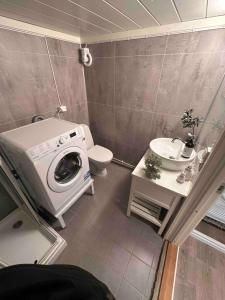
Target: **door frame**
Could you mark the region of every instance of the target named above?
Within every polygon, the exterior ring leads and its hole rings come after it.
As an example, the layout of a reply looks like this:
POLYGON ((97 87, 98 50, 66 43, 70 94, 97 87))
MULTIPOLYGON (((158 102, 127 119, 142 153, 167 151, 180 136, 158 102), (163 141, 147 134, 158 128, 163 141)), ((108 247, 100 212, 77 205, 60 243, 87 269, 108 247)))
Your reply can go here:
POLYGON ((182 244, 204 217, 209 209, 215 201, 215 200, 219 193, 218 188, 225 184, 225 130, 221 135, 204 165, 199 174, 190 193, 184 202, 181 208, 169 227, 164 236, 165 239, 179 246, 182 244))

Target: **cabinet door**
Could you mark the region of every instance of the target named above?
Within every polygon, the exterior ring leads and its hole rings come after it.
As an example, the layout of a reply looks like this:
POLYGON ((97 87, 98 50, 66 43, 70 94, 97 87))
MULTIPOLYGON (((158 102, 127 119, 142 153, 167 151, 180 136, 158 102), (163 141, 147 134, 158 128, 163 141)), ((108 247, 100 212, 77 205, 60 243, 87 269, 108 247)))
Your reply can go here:
POLYGON ((144 197, 145 199, 157 204, 158 205, 167 209, 169 209, 171 206, 174 199, 174 194, 169 191, 150 182, 144 179, 136 177, 135 177, 131 180, 135 181, 133 183, 133 190, 134 194, 138 197, 144 197))

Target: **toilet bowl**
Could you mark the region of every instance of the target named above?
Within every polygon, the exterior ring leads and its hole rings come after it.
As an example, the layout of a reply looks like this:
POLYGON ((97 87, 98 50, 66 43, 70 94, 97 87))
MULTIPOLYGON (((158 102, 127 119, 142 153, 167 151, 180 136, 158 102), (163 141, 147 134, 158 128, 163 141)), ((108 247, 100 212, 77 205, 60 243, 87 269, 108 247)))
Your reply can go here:
POLYGON ((84 124, 82 124, 82 126, 84 130, 89 160, 91 173, 98 176, 103 176, 107 175, 107 170, 106 168, 110 162, 111 162, 113 157, 113 153, 108 149, 104 147, 98 145, 94 145, 94 141, 93 140, 92 135, 88 126, 84 124))

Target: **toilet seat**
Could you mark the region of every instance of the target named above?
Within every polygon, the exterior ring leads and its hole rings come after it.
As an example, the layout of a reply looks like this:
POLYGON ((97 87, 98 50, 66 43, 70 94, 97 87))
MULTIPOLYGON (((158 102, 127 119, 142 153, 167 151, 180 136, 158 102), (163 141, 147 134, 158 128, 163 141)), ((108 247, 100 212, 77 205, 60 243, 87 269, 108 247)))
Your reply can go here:
POLYGON ((104 163, 105 162, 111 161, 113 157, 113 153, 108 149, 104 147, 97 145, 96 145, 89 150, 88 151, 88 156, 91 160, 104 163))

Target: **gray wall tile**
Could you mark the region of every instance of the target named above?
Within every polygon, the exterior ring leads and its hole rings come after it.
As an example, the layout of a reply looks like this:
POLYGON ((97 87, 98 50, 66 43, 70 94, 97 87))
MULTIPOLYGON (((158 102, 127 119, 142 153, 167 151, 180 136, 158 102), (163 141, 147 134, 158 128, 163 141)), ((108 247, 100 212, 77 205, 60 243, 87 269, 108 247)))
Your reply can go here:
POLYGON ((205 117, 214 96, 222 80, 225 70, 225 59, 223 53, 211 54, 189 54, 171 55, 165 56, 163 71, 157 100, 156 109, 157 112, 166 113, 170 113, 178 115, 182 114, 186 109, 191 107, 194 108, 195 112, 203 117, 205 117))
POLYGON ((157 93, 158 87, 162 64, 163 57, 161 54, 156 56, 128 57, 117 57, 116 60, 115 87, 115 105, 130 108, 149 110, 153 111, 157 93))
POLYGON ((215 127, 224 127, 225 125, 225 82, 224 78, 223 81, 220 87, 213 100, 213 102, 212 107, 211 107, 207 116, 207 122, 210 122, 218 125, 215 127))
POLYGON ((131 110, 117 108, 115 112, 116 135, 116 141, 120 144, 125 144, 137 147, 140 145, 145 144, 147 148, 147 146, 150 141, 152 137, 152 114, 148 112, 131 110))
POLYGON ((79 124, 85 124, 89 125, 89 117, 87 103, 83 103, 79 104, 70 106, 67 103, 68 111, 62 115, 62 118, 68 121, 70 121, 79 124))
POLYGON ((49 62, 49 59, 47 55, 40 55, 17 52, 9 52, 7 55, 0 53, 0 64, 1 68, 0 77, 1 92, 4 109, 0 111, 0 122, 5 123, 10 120, 4 118, 6 118, 8 114, 4 112, 8 110, 14 120, 20 120, 36 114, 41 114, 47 112, 54 111, 58 105, 58 101, 54 82, 49 62))
POLYGON ((94 136, 96 135, 104 138, 108 140, 114 140, 115 138, 115 119, 114 108, 111 106, 106 106, 101 104, 93 103, 89 103, 89 110, 90 126, 94 136))
POLYGON ((182 126, 181 121, 179 116, 166 114, 160 114, 156 113, 153 115, 152 128, 152 132, 154 133, 154 137, 177 137, 184 138, 187 134, 189 132, 188 129, 183 129, 182 126))
POLYGON ((160 37, 145 38, 139 39, 135 39, 126 41, 122 41, 116 42, 116 56, 126 56, 145 55, 164 54, 166 45, 166 41, 167 37, 166 36, 162 36, 160 37))
POLYGON ((85 68, 85 74, 88 102, 98 102, 104 104, 112 104, 114 97, 114 59, 110 58, 94 58, 93 64, 91 67, 85 68))
MULTIPOLYGON (((8 130, 30 123, 33 115, 42 114, 46 117, 51 117, 56 115, 56 110, 59 105, 58 97, 56 87, 45 40, 43 37, 20 33, 8 30, 0 29, 0 64, 1 68, 0 77, 0 103, 1 107, 0 114, 0 131, 8 130)), ((52 63, 54 70, 58 91, 65 105, 67 105, 68 111, 63 117, 68 120, 80 123, 89 123, 84 74, 82 65, 78 61, 78 45, 53 39, 48 39, 49 45, 49 49, 53 54, 58 56, 52 56, 52 63), (69 58, 60 56, 69 56, 69 58)))
POLYGON ((148 147, 148 145, 146 145, 146 143, 138 145, 132 145, 120 143, 116 142, 115 145, 114 156, 118 159, 131 164, 136 165, 140 160, 146 151, 148 147))
POLYGON ((68 108, 72 110, 75 105, 86 102, 86 95, 83 68, 81 64, 77 63, 76 59, 72 58, 56 56, 50 56, 51 58, 53 68, 60 99, 62 103, 68 105, 68 108))
POLYGON ((42 37, 18 32, 10 30, 0 29, 0 51, 14 51, 27 52, 45 54, 47 53, 47 47, 46 49, 45 39, 42 37))
MULTIPOLYGON (((8 123, 0 124, 0 132, 2 132, 14 129, 18 127, 24 126, 30 124, 32 120, 32 116, 29 117, 25 119, 19 120, 13 120, 12 122, 8 123)), ((56 113, 54 112, 48 112, 50 113, 45 113, 44 115, 46 119, 56 117, 56 113)))
POLYGON ((172 54, 179 53, 195 53, 200 52, 221 51, 225 51, 225 29, 216 29, 214 30, 200 31, 180 34, 170 35, 168 38, 166 53, 172 54))
POLYGON ((96 58, 97 57, 114 57, 115 55, 115 42, 105 42, 107 43, 92 44, 88 45, 88 47, 90 50, 91 55, 96 58))
POLYGON ((47 40, 48 49, 50 54, 60 56, 75 57, 78 63, 79 60, 79 51, 80 45, 78 44, 73 43, 55 39, 51 38, 47 38, 46 40, 47 40))
POLYGON ((217 29, 208 31, 196 32, 159 37, 90 45, 94 58, 93 67, 85 69, 86 84, 90 115, 94 120, 98 113, 92 102, 99 102, 107 105, 101 107, 99 114, 105 114, 104 119, 108 118, 108 109, 114 110, 115 123, 111 120, 107 125, 107 130, 103 129, 106 123, 99 124, 92 127, 93 134, 102 137, 99 141, 113 148, 115 157, 134 164, 139 160, 148 146, 149 141, 154 138, 163 136, 172 137, 179 136, 185 138, 188 130, 182 128, 180 117, 187 108, 193 108, 195 115, 205 117, 206 126, 200 126, 195 133, 200 134, 199 141, 213 143, 225 126, 224 87, 217 93, 225 73, 225 61, 224 57, 225 45, 225 29, 217 29), (109 143, 108 132, 114 132, 114 140, 109 143), (113 57, 113 48, 116 52, 113 57), (207 129, 210 133, 207 138, 207 129))

